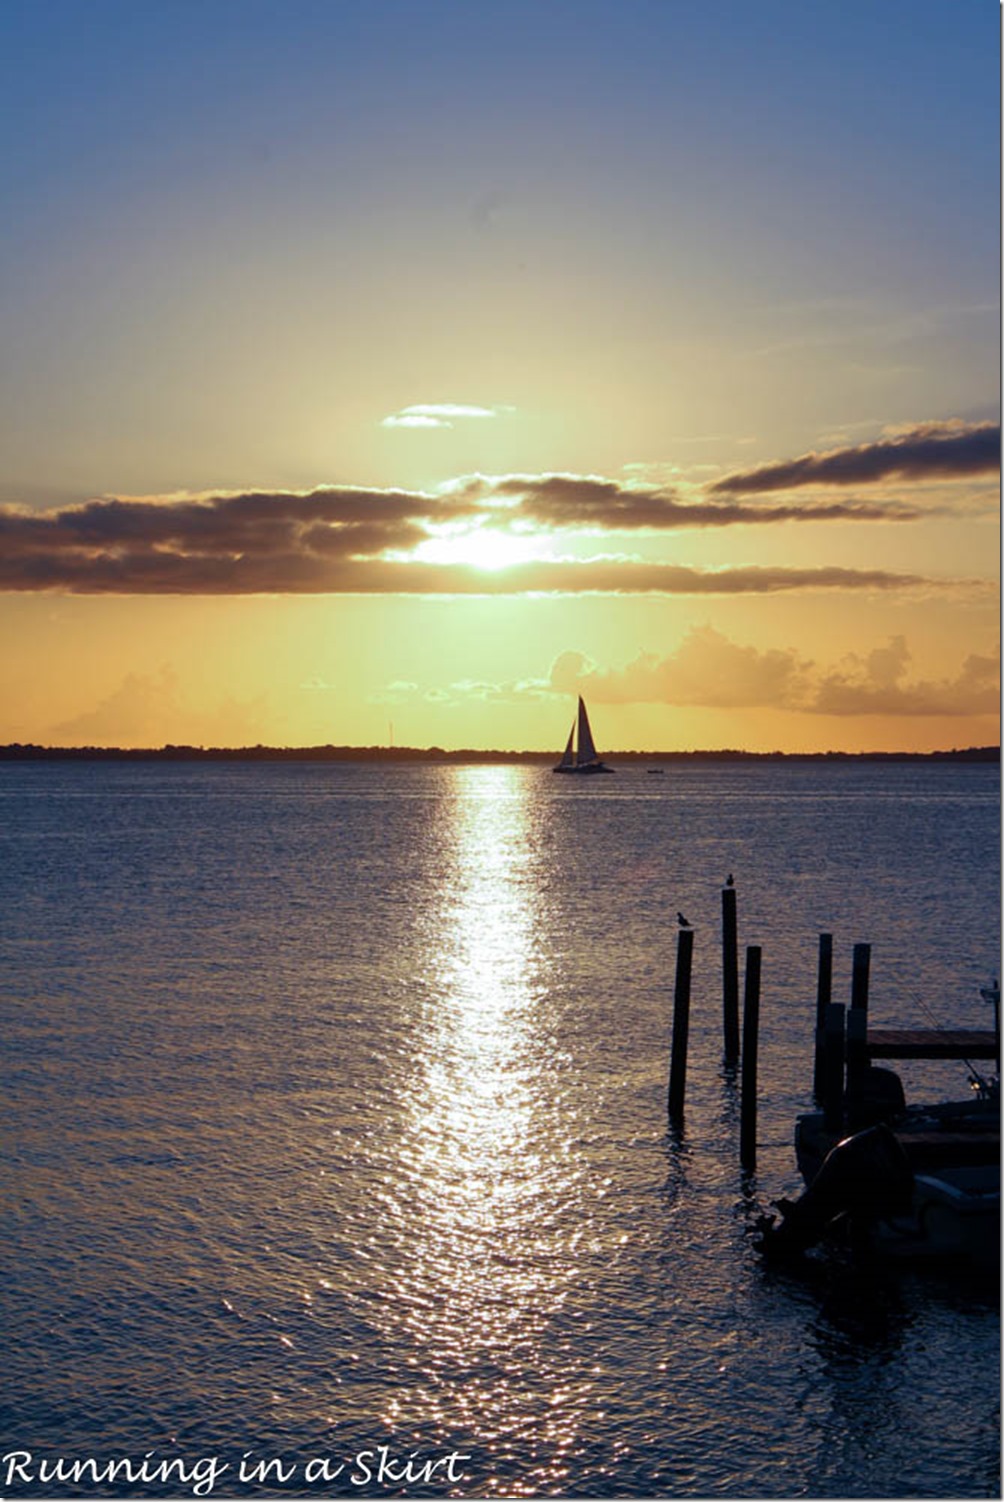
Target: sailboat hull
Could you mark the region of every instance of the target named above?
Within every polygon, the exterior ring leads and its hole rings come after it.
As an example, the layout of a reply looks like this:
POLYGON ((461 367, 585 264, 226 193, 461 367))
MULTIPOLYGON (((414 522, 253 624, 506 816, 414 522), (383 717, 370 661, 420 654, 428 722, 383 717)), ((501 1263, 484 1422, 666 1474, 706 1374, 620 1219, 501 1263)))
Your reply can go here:
POLYGON ((555 773, 578 775, 592 775, 602 773, 612 773, 614 769, 599 762, 571 765, 558 765, 551 769, 555 773))

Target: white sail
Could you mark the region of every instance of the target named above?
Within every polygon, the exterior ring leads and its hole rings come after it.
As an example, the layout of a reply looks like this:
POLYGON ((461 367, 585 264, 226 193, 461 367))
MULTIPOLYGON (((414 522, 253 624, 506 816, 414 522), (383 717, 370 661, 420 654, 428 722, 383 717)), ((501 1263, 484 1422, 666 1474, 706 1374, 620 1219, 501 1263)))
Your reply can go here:
POLYGON ((593 740, 586 709, 583 699, 579 696, 578 703, 578 743, 576 760, 578 765, 595 762, 598 758, 593 740))
POLYGON ((578 708, 561 761, 551 769, 555 772, 566 773, 607 773, 613 770, 598 759, 585 705, 580 695, 578 702, 578 708))

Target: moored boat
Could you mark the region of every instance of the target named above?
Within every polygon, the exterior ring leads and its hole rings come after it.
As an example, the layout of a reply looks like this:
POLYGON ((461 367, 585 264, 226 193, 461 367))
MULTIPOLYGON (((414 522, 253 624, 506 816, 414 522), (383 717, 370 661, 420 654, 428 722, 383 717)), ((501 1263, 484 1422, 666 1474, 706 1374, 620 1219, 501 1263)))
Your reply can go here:
MULTIPOLYGON (((972 1088, 969 1098, 908 1107, 899 1077, 889 1069, 867 1063, 850 1077, 839 1107, 804 1113, 796 1120, 795 1157, 806 1188, 798 1199, 776 1201, 781 1218, 769 1214, 760 1221, 761 1249, 769 1255, 796 1255, 827 1239, 876 1255, 901 1260, 954 1263, 992 1273, 1000 1266, 1000 1114, 998 1077, 982 1077, 967 1060, 972 1088)), ((940 1056, 930 1033, 896 1035, 928 1050, 925 1057, 961 1058, 960 1033, 945 1033, 940 1056)), ((1000 1049, 995 1037, 970 1033, 972 1050, 987 1058, 1000 1049)))
POLYGON ((1000 1142, 998 1101, 995 1093, 973 1100, 909 1107, 885 1120, 837 1138, 826 1128, 822 1111, 801 1115, 796 1126, 796 1157, 807 1189, 797 1201, 778 1201, 782 1222, 762 1225, 766 1252, 799 1252, 825 1238, 894 1259, 964 1262, 990 1270, 998 1265, 1000 1252, 1000 1142))

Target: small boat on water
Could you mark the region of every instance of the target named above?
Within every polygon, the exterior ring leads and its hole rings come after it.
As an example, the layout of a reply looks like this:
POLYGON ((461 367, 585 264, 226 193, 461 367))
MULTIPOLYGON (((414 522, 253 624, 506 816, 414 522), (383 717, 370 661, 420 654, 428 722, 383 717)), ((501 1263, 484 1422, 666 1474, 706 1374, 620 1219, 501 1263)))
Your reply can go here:
POLYGON ((563 773, 585 775, 613 772, 613 768, 606 766, 598 757, 593 739, 585 704, 579 695, 576 718, 573 722, 561 761, 552 770, 556 773, 563 773))
MULTIPOLYGON (((807 1188, 797 1200, 777 1200, 780 1217, 765 1215, 759 1225, 761 1249, 769 1256, 797 1255, 826 1240, 887 1259, 960 1264, 981 1272, 997 1273, 1000 1257, 1000 1117, 998 1077, 982 1077, 966 1059, 972 1088, 970 1098, 908 1107, 898 1074, 868 1062, 849 1080, 838 1117, 823 1109, 798 1116, 795 1131, 796 1161, 807 1188)), ((898 1056, 962 1058, 962 1033, 946 1033, 940 1054, 936 1033, 875 1034, 900 1038, 899 1049, 927 1050, 898 1056)), ((999 1009, 997 986, 981 993, 999 1009)), ((970 1038, 983 1038, 981 1056, 988 1056, 987 1035, 969 1034, 970 1038)), ((999 1021, 995 1047, 999 1058, 999 1021)))

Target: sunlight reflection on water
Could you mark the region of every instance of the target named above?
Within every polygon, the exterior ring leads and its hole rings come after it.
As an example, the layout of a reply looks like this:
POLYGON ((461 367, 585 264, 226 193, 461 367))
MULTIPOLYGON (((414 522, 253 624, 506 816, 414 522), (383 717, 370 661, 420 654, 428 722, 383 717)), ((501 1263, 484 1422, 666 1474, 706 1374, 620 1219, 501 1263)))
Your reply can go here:
MULTIPOLYGON (((526 1391, 526 1376, 548 1376, 551 1364, 540 1343, 547 1323, 560 1310, 576 1271, 567 1246, 570 1202, 580 1191, 581 1174, 567 1156, 548 1150, 551 1108, 547 1063, 534 1030, 536 1008, 547 992, 542 960, 534 820, 527 782, 517 767, 462 768, 457 775, 444 840, 450 856, 434 932, 429 935, 429 995, 415 1057, 405 1128, 410 1191, 417 1210, 399 1280, 408 1297, 402 1316, 412 1331, 426 1375, 464 1374, 438 1415, 446 1433, 460 1421, 492 1448, 518 1439, 530 1422, 539 1427, 539 1405, 526 1391)), ((574 1418, 560 1384, 542 1398, 549 1408, 544 1432, 554 1457, 574 1442, 574 1418)))

